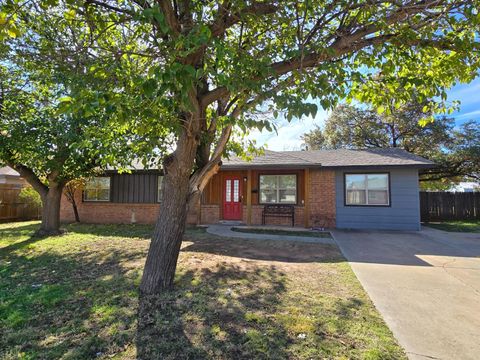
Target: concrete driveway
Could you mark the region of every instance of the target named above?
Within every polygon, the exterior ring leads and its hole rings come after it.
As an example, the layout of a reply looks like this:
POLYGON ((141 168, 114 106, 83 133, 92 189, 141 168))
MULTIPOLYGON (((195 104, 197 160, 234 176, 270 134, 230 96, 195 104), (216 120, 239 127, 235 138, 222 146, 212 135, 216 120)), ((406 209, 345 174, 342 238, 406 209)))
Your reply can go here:
POLYGON ((410 359, 480 359, 480 234, 450 233, 425 227, 421 232, 385 232, 381 231, 335 230, 333 234, 339 246, 365 289, 400 343, 405 349, 410 359))

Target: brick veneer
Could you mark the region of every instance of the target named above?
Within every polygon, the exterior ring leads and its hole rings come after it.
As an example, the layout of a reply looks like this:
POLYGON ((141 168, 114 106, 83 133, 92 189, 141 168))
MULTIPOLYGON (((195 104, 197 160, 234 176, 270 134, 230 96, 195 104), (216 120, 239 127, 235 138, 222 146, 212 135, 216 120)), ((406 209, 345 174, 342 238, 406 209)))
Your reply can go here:
MULTIPOLYGON (((129 223, 133 220, 138 223, 155 223, 161 208, 161 204, 112 203, 106 202, 83 202, 79 190, 76 197, 81 222, 92 223, 129 223)), ((320 169, 318 170, 310 170, 310 192, 307 196, 310 204, 310 226, 329 227, 335 227, 336 202, 335 197, 335 171, 320 169)), ((201 205, 201 224, 210 224, 220 222, 220 205, 201 205)), ((61 221, 70 222, 74 221, 74 216, 71 204, 66 199, 62 197, 61 210, 61 221)), ((263 205, 252 205, 252 225, 261 225, 263 205)), ((295 227, 304 227, 304 205, 295 206, 295 227)), ((267 219, 267 225, 284 225, 291 226, 291 220, 287 218, 276 218, 272 217, 267 219)), ((198 221, 198 212, 195 208, 187 215, 187 223, 194 224, 198 221)), ((246 223, 247 209, 244 204, 242 214, 244 223, 246 223)))
POLYGON ((218 205, 202 205, 201 210, 201 223, 204 224, 211 224, 218 223, 220 219, 220 206, 218 205))
MULTIPOLYGON (((252 225, 262 225, 262 212, 264 208, 264 205, 252 205, 252 225)), ((267 217, 266 221, 266 225, 278 225, 291 226, 291 218, 281 217, 267 217)), ((295 206, 295 227, 304 227, 304 206, 295 206)), ((247 224, 247 210, 246 206, 243 206, 243 222, 247 224)))
MULTIPOLYGON (((145 224, 151 224, 155 223, 161 209, 161 204, 120 203, 100 202, 83 202, 80 190, 76 195, 76 200, 80 218, 81 221, 87 223, 131 223, 133 222, 145 224)), ((74 213, 71 205, 63 195, 61 203, 61 221, 66 223, 74 221, 74 213)), ((197 220, 196 210, 187 215, 187 223, 191 224, 195 224, 197 220)))
POLYGON ((320 169, 318 170, 310 170, 310 190, 308 195, 310 204, 310 226, 326 227, 333 228, 336 226, 336 199, 335 170, 328 170, 320 169))

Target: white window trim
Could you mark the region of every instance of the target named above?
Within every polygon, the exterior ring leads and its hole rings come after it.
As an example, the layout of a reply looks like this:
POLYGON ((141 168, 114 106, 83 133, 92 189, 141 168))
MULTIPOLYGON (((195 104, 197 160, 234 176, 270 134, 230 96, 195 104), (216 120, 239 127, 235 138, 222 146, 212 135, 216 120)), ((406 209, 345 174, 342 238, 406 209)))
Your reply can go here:
MULTIPOLYGON (((390 207, 390 173, 345 173, 344 176, 345 206, 358 206, 379 207, 390 207), (387 204, 369 204, 369 198, 368 194, 369 190, 368 183, 368 175, 387 175, 387 189, 386 187, 387 195, 387 204), (365 196, 366 201, 365 204, 357 204, 347 203, 348 199, 347 192, 350 189, 347 189, 347 177, 350 175, 354 175, 358 176, 360 175, 365 177, 365 189, 354 189, 357 190, 365 190, 366 193, 365 196)), ((371 190, 374 191, 379 189, 371 190)), ((381 190, 384 191, 384 189, 381 190)))
POLYGON ((296 205, 298 202, 298 191, 297 189, 298 185, 297 180, 298 182, 297 174, 260 174, 259 177, 259 203, 262 204, 279 204, 296 205), (276 201, 278 202, 261 202, 261 195, 262 191, 260 178, 263 176, 275 176, 276 178, 276 184, 275 189, 271 189, 271 190, 275 190, 276 194, 276 201), (295 201, 293 202, 280 202, 280 191, 283 190, 290 190, 287 188, 280 188, 280 176, 295 176, 295 201))
MULTIPOLYGON (((109 176, 97 176, 93 178, 108 178, 109 180, 109 188, 108 186, 109 195, 108 200, 96 199, 86 199, 86 195, 87 185, 85 185, 85 188, 83 192, 83 197, 82 197, 84 202, 111 202, 111 177, 109 176)), ((87 182, 88 184, 88 181, 87 182)))

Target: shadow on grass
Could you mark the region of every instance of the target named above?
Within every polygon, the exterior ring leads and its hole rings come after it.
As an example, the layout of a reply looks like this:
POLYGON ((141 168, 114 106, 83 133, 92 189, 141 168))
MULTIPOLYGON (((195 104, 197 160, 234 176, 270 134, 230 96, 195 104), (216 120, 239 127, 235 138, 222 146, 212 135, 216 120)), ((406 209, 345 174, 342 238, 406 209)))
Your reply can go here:
MULTIPOLYGON (((239 260, 230 262, 227 257, 212 259, 212 254, 290 262, 338 262, 343 260, 336 247, 325 245, 215 238, 199 229, 189 230, 175 281, 175 289, 154 297, 138 297, 138 287, 148 243, 138 235, 149 227, 116 226, 122 237, 112 238, 112 229, 108 226, 70 225, 69 235, 49 238, 30 247, 0 252, 0 358, 81 359, 105 358, 140 359, 278 359, 297 358, 302 359, 339 356, 361 358, 356 351, 367 346, 375 349, 386 342, 373 335, 367 326, 368 338, 373 337, 373 345, 348 333, 348 329, 362 327, 369 323, 372 311, 361 300, 333 297, 330 303, 324 305, 321 293, 312 294, 297 284, 295 295, 287 291, 293 279, 278 265, 239 260), (310 322, 315 325, 305 341, 297 337, 310 322), (289 314, 292 307, 305 319, 297 325, 296 315, 289 314), (298 302, 311 300, 313 295, 319 301, 313 306, 298 302), (312 318, 318 315, 325 316, 317 323, 312 318), (106 236, 101 239, 89 235, 106 236), (332 322, 339 328, 332 330, 332 322)), ((396 346, 391 354, 398 354, 396 346)), ((390 354, 389 349, 379 354, 390 354)))
POLYGON ((60 256, 54 252, 44 252, 34 257, 9 254, 2 256, 0 296, 3 300, 0 304, 0 358, 91 359, 101 357, 118 356, 131 359, 198 359, 214 357, 239 358, 286 358, 285 350, 289 341, 284 329, 272 319, 256 313, 274 314, 284 291, 284 275, 274 269, 262 269, 246 270, 225 264, 213 269, 180 272, 177 277, 175 290, 167 292, 156 298, 142 298, 140 310, 138 310, 138 285, 141 274, 137 266, 127 266, 131 262, 143 261, 144 252, 116 251, 112 249, 105 254, 92 247, 90 250, 78 251, 60 256))
POLYGON ((247 270, 231 265, 221 265, 213 269, 203 269, 199 272, 188 271, 180 275, 176 282, 176 288, 160 296, 143 296, 140 300, 137 342, 137 354, 139 359, 195 359, 216 358, 239 359, 283 359, 288 357, 286 350, 290 340, 284 328, 272 316, 281 302, 281 297, 285 291, 285 275, 272 268, 247 270))
MULTIPOLYGON (((1 276, 0 285, 0 334, 0 359, 35 358, 54 359, 58 358, 91 359, 106 353, 116 353, 121 352, 132 343, 136 328, 137 286, 140 272, 123 264, 143 258, 144 252, 131 252, 117 251, 99 252, 93 245, 90 249, 79 249, 60 254, 55 251, 40 251, 34 254, 30 251, 20 255, 5 250, 0 253, 0 268, 1 276)), ((57 238, 49 241, 61 241, 61 237, 57 238)))

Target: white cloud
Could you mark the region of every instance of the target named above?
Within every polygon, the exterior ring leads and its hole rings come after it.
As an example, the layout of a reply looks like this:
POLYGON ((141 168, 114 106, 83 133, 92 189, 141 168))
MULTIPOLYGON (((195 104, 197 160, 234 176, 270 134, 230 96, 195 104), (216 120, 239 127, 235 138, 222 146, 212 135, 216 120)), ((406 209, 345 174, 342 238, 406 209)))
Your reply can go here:
POLYGON ((278 134, 274 132, 267 132, 265 131, 261 132, 257 130, 253 131, 249 136, 250 139, 255 139, 258 146, 266 145, 267 149, 280 151, 287 150, 300 150, 302 142, 301 139, 301 135, 313 129, 317 125, 322 126, 328 116, 328 112, 323 110, 319 110, 315 117, 316 118, 308 117, 300 119, 293 118, 291 122, 289 122, 285 119, 279 120, 277 124, 277 130, 278 134))
POLYGON ((480 110, 474 110, 476 111, 472 111, 460 114, 456 116, 455 117, 456 120, 466 120, 472 118, 472 119, 480 116, 480 110))
POLYGON ((478 103, 478 93, 480 90, 480 78, 478 78, 469 84, 458 84, 448 91, 447 90, 449 100, 460 100, 461 106, 465 106, 469 104, 478 103))

